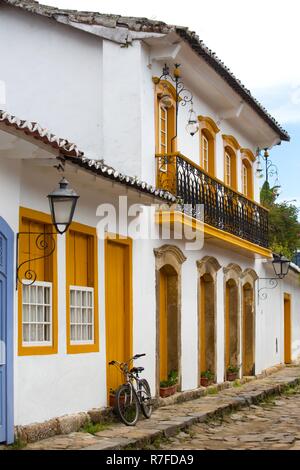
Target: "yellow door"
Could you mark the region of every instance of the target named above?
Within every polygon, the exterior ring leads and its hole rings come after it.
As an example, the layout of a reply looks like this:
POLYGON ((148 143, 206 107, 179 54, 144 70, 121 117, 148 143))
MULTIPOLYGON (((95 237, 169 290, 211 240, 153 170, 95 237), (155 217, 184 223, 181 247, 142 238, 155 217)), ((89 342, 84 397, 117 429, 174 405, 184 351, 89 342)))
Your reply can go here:
POLYGON ((206 371, 207 367, 206 366, 206 326, 205 297, 205 282, 203 278, 201 278, 200 281, 200 293, 201 297, 200 302, 200 320, 199 324, 200 328, 200 372, 202 372, 206 371))
POLYGON ((229 367, 230 363, 230 320, 229 316, 230 312, 230 288, 228 284, 226 284, 226 288, 225 309, 225 365, 226 369, 229 367))
POLYGON ((285 294, 284 299, 284 361, 287 365, 288 364, 292 362, 291 353, 291 300, 289 295, 285 294))
POLYGON ((159 327, 160 331, 160 381, 166 380, 168 375, 168 329, 167 306, 167 275, 162 271, 160 271, 160 323, 159 327))
POLYGON ((105 260, 106 266, 106 349, 107 371, 107 386, 108 394, 111 390, 115 390, 124 380, 122 374, 113 366, 107 365, 112 359, 121 362, 127 361, 132 356, 132 329, 131 306, 131 245, 130 240, 108 240, 106 242, 105 260))

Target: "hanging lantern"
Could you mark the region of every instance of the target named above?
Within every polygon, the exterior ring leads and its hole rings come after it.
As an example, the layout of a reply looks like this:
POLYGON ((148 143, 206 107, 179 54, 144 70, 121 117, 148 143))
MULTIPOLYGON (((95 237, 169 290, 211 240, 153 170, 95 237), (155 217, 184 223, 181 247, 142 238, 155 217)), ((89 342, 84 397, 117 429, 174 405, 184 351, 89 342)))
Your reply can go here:
POLYGON ((50 208, 53 225, 54 225, 58 233, 62 234, 66 232, 68 228, 72 221, 77 201, 79 197, 73 189, 68 187, 69 184, 67 180, 63 177, 59 183, 59 188, 53 191, 48 197, 50 208))
POLYGON ((279 279, 283 279, 288 273, 290 268, 290 262, 286 257, 281 254, 279 255, 275 255, 274 253, 273 257, 273 261, 272 262, 275 274, 279 279))
POLYGON ((199 125, 196 114, 193 109, 193 107, 192 106, 189 112, 189 117, 188 122, 186 126, 186 131, 192 136, 194 136, 199 130, 199 125))

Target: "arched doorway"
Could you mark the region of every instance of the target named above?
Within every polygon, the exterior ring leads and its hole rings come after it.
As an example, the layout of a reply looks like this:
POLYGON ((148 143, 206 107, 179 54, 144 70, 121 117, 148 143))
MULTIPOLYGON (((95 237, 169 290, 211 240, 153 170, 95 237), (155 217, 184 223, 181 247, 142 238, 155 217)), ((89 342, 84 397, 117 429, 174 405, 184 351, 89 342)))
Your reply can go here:
POLYGON ((226 298, 225 321, 225 366, 227 371, 228 366, 239 367, 239 323, 238 319, 239 315, 238 300, 238 286, 236 280, 231 279, 226 282, 226 298))
POLYGON ((202 372, 203 373, 209 371, 214 375, 214 379, 216 380, 217 364, 217 348, 216 319, 216 307, 217 303, 216 298, 216 281, 217 273, 221 266, 215 258, 211 257, 204 257, 202 260, 197 262, 199 285, 199 290, 198 294, 199 300, 199 373, 198 381, 200 382, 202 372))
POLYGON ((166 379, 171 371, 176 371, 178 374, 178 389, 181 389, 181 265, 187 259, 180 249, 173 245, 165 245, 154 250, 156 265, 156 297, 157 301, 156 342, 156 394, 159 395, 160 382, 166 379))
POLYGON ((243 287, 242 295, 243 297, 243 301, 242 306, 243 310, 242 331, 243 348, 242 349, 242 370, 243 376, 250 376, 254 375, 255 365, 254 353, 255 335, 254 307, 254 294, 253 287, 247 282, 243 287))
POLYGON ((216 334, 215 333, 215 310, 214 287, 214 282, 212 276, 209 274, 204 274, 200 279, 200 294, 201 298, 200 319, 200 373, 210 370, 214 375, 216 374, 215 357, 216 334))
POLYGON ((240 315, 240 280, 242 272, 241 268, 235 264, 231 264, 226 268, 224 268, 224 287, 225 299, 224 297, 225 308, 224 331, 225 335, 224 350, 225 368, 224 375, 226 380, 227 372, 229 366, 240 369, 241 364, 240 361, 240 315))
POLYGON ((178 307, 177 303, 178 295, 178 275, 172 266, 166 265, 159 271, 159 295, 160 299, 159 334, 159 377, 160 381, 165 381, 171 371, 179 371, 178 354, 178 307))
POLYGON ((255 374, 255 302, 255 282, 258 278, 258 277, 255 271, 249 268, 244 271, 241 277, 242 287, 242 376, 251 376, 255 374))

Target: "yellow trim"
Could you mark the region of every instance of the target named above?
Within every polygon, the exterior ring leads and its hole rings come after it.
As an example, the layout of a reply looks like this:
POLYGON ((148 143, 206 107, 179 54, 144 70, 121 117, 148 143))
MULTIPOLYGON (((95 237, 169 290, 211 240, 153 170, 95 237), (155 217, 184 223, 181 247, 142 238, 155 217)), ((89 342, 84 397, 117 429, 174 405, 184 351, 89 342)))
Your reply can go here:
POLYGON ((66 327, 67 349, 67 354, 79 354, 84 353, 99 352, 99 318, 98 295, 98 240, 96 230, 96 228, 85 225, 75 222, 73 222, 70 226, 66 234, 66 327), (69 292, 71 283, 70 274, 70 255, 69 251, 70 239, 70 230, 91 236, 93 239, 93 258, 92 262, 93 266, 93 277, 94 299, 94 344, 83 344, 77 345, 71 344, 70 337, 70 296, 69 292))
POLYGON ((165 223, 176 224, 180 223, 185 225, 194 230, 203 231, 204 227, 204 234, 209 237, 212 237, 218 239, 242 249, 247 251, 261 256, 265 258, 272 258, 272 251, 268 249, 259 246, 246 240, 240 238, 234 235, 201 222, 189 216, 178 211, 161 211, 155 213, 155 221, 160 225, 165 223))
POLYGON ((291 300, 291 295, 286 293, 284 293, 284 363, 289 365, 292 361, 292 323, 291 300))
POLYGON ((215 176, 216 156, 216 135, 220 130, 217 126, 213 119, 207 116, 198 116, 199 125, 200 147, 200 165, 204 170, 203 159, 204 155, 203 150, 203 135, 207 139, 208 143, 208 169, 207 173, 211 176, 215 176))
MULTIPOLYGON (((253 200, 253 189, 254 185, 253 180, 253 167, 251 161, 250 162, 245 153, 242 156, 241 167, 243 173, 243 165, 244 167, 245 165, 247 172, 247 194, 245 194, 246 197, 252 200, 253 200)), ((242 189, 243 187, 243 174, 242 172, 241 178, 242 176, 242 189)))
POLYGON ((227 135, 223 134, 222 137, 225 145, 227 145, 231 147, 236 151, 240 149, 241 148, 240 145, 235 137, 231 135, 227 135))
POLYGON ((176 98, 176 91, 173 85, 169 82, 165 80, 162 80, 158 82, 158 78, 153 77, 153 81, 155 84, 155 143, 156 153, 159 152, 160 148, 159 144, 160 140, 159 131, 159 112, 160 100, 164 92, 164 88, 166 87, 170 93, 172 99, 172 103, 171 107, 167 109, 167 153, 171 152, 176 151, 177 147, 177 138, 172 140, 172 137, 175 137, 176 115, 175 116, 176 98))
MULTIPOLYGON (((58 302, 57 293, 57 251, 55 251, 52 256, 52 346, 24 346, 22 339, 22 288, 19 286, 18 293, 18 356, 45 355, 57 354, 58 350, 58 315, 57 306, 58 302)), ((19 222, 20 232, 25 231, 22 229, 24 218, 37 222, 48 224, 52 227, 52 221, 51 216, 42 212, 27 208, 21 207, 19 209, 19 222)), ((57 247, 57 236, 55 233, 53 237, 57 247)))
MULTIPOLYGON (((105 239, 105 244, 104 248, 105 256, 105 292, 107 292, 108 279, 109 277, 107 259, 108 243, 111 242, 128 247, 128 255, 129 259, 128 266, 128 296, 127 301, 128 315, 129 321, 127 326, 128 330, 128 337, 129 341, 128 345, 129 355, 131 358, 133 354, 133 295, 132 272, 132 239, 128 237, 123 237, 122 235, 110 233, 107 233, 105 239)), ((105 296, 105 310, 107 316, 108 308, 108 299, 106 294, 105 296)), ((108 384, 109 370, 110 366, 106 363, 106 372, 107 382, 108 384)), ((107 321, 106 324, 106 345, 107 343, 108 336, 107 327, 107 321)), ((109 399, 109 392, 111 391, 107 390, 107 395, 109 399)))
POLYGON ((240 148, 240 151, 242 156, 246 156, 251 162, 254 162, 256 158, 254 154, 250 149, 246 148, 240 148))
POLYGON ((198 115, 198 120, 201 126, 201 127, 206 128, 215 136, 220 130, 216 123, 215 122, 212 118, 208 116, 204 116, 200 115, 199 117, 198 115))

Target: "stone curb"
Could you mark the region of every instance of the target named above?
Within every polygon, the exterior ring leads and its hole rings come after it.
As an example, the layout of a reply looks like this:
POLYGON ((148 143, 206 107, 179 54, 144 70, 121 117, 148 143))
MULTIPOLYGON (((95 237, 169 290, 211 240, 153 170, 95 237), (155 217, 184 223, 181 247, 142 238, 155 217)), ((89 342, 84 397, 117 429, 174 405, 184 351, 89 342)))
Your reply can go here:
POLYGON ((270 396, 274 396, 278 395, 287 387, 294 387, 300 384, 300 377, 282 380, 282 383, 279 383, 267 385, 260 391, 255 390, 251 392, 241 392, 240 396, 236 397, 229 397, 228 403, 214 406, 214 409, 206 412, 191 413, 187 416, 175 416, 167 421, 161 421, 158 423, 153 423, 155 427, 149 432, 150 429, 144 430, 139 429, 139 433, 145 432, 143 436, 136 438, 132 437, 124 438, 125 437, 104 438, 96 444, 80 449, 83 450, 119 450, 133 448, 139 448, 152 443, 159 438, 167 438, 175 435, 179 432, 187 429, 193 425, 198 423, 202 423, 210 419, 223 416, 247 406, 258 404, 266 398, 270 396))

